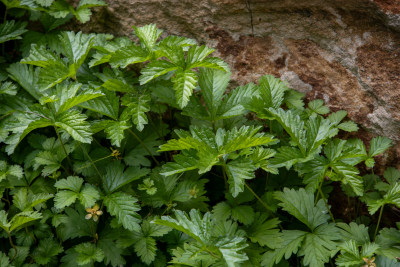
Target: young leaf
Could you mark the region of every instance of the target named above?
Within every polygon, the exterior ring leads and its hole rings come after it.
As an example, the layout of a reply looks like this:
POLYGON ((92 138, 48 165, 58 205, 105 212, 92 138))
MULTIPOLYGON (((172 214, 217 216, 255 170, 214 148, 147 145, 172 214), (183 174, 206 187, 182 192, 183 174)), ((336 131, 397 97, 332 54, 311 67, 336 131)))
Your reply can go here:
POLYGON ((107 136, 107 138, 111 140, 111 144, 114 146, 120 147, 122 142, 125 137, 125 136, 124 132, 131 127, 130 123, 126 121, 109 121, 106 125, 104 130, 107 136))
POLYGON ((173 79, 175 95, 177 100, 178 105, 182 108, 186 106, 188 102, 194 88, 196 87, 197 83, 197 74, 194 72, 190 70, 180 71, 182 70, 177 70, 176 75, 173 79))

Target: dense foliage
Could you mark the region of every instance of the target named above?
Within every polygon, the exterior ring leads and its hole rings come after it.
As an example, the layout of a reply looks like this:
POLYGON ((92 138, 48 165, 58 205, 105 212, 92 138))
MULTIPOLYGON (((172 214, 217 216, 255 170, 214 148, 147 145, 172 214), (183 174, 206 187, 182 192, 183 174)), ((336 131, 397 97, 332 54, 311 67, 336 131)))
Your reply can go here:
POLYGON ((375 137, 368 145, 357 139, 340 140, 341 133, 358 131, 357 125, 346 119, 346 111, 330 112, 321 99, 304 104, 302 94, 289 88, 287 84, 271 76, 264 76, 257 82, 231 89, 229 68, 221 59, 209 56, 214 50, 187 38, 164 35, 154 24, 134 28, 134 39, 106 34, 88 34, 59 30, 60 26, 72 20, 87 22, 91 14, 90 8, 105 4, 98 0, 83 0, 74 8, 63 0, 1 1, 5 7, 4 22, 0 26, 0 41, 2 48, 0 75, 0 191, 2 196, 0 204, 0 266, 251 266, 400 266, 400 222, 381 226, 382 217, 391 216, 391 207, 400 207, 400 171, 389 167, 382 178, 373 174, 375 158, 390 147, 391 141, 384 137, 375 137), (359 168, 366 170, 370 173, 362 177, 359 168), (338 206, 330 205, 336 196, 338 206))

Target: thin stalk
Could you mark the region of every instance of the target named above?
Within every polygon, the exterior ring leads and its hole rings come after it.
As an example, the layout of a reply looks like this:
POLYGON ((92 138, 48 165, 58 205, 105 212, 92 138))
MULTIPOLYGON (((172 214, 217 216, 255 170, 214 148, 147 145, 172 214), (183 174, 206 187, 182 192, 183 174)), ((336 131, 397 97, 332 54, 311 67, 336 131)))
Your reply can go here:
POLYGON ((322 191, 321 187, 322 183, 320 184, 319 185, 318 190, 327 208, 333 222, 335 223, 335 220, 333 215, 330 209, 326 199, 322 191))
POLYGON ((160 164, 157 160, 153 155, 149 149, 146 145, 131 129, 128 129, 129 132, 136 138, 149 154, 156 163, 157 165, 161 165, 160 164))
POLYGON ((314 205, 316 205, 318 201, 319 197, 319 191, 317 191, 317 194, 315 198, 314 205))
POLYGON ((78 142, 78 144, 81 149, 85 154, 95 169, 101 179, 104 181, 104 180, 96 165, 94 164, 92 159, 88 153, 87 152, 85 148, 78 142))
POLYGON ((10 244, 13 248, 15 252, 15 253, 11 260, 10 259, 10 263, 13 262, 13 261, 17 255, 18 254, 18 250, 14 244, 12 240, 11 235, 12 234, 8 233, 9 241, 10 244))
POLYGON ((108 155, 108 156, 92 161, 91 163, 81 167, 76 170, 77 171, 79 171, 80 170, 88 167, 94 163, 108 158, 111 157, 112 157, 112 155, 108 155))
POLYGON ((377 224, 374 235, 374 240, 375 240, 380 224, 383 212, 384 206, 383 204, 381 207, 379 216, 377 224))
POLYGON ((271 212, 272 215, 272 211, 270 209, 266 204, 252 189, 247 183, 244 183, 245 185, 249 190, 257 199, 268 212, 271 212))
POLYGON ((56 126, 54 126, 55 131, 60 142, 64 152, 66 156, 68 162, 71 168, 73 167, 71 166, 73 166, 68 154, 65 147, 63 143, 60 135, 56 126))

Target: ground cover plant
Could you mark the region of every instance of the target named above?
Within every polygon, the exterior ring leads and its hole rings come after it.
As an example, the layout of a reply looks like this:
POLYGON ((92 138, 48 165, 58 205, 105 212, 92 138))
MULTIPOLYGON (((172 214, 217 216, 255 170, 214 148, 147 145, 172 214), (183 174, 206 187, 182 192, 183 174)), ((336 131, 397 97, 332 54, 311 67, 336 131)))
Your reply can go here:
POLYGON ((1 59, 0 83, 0 266, 294 266, 400 266, 400 223, 389 219, 400 205, 400 171, 389 167, 382 177, 374 174, 375 157, 384 153, 392 144, 387 137, 375 137, 366 145, 359 139, 342 139, 343 132, 356 132, 357 125, 346 118, 346 111, 330 112, 321 99, 305 103, 302 95, 277 78, 267 75, 252 83, 234 88, 229 87, 230 69, 220 58, 210 56, 214 50, 187 38, 166 35, 153 24, 135 28, 132 38, 60 30, 65 23, 89 21, 92 7, 106 4, 98 0, 83 0, 74 8, 63 0, 2 1, 4 8, 4 22, 0 26, 1 59), (341 196, 339 206, 331 200, 341 196))

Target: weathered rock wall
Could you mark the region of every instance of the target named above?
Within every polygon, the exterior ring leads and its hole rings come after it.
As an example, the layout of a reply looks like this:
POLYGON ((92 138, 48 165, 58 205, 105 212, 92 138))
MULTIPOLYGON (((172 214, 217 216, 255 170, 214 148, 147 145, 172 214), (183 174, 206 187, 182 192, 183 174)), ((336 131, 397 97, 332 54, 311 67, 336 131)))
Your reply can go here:
MULTIPOLYGON (((153 22, 168 33, 190 37, 217 49, 216 55, 222 57, 231 67, 234 81, 239 84, 257 80, 261 75, 272 74, 286 80, 293 88, 306 93, 308 99, 322 98, 332 110, 344 109, 348 111, 349 117, 373 134, 385 135, 400 143, 400 0, 198 0, 107 0, 108 7, 97 9, 92 21, 85 26, 87 31, 108 32, 117 35, 131 35, 133 25, 141 26, 153 22)), ((397 144, 388 157, 381 159, 381 163, 400 167, 400 144, 397 144)), ((368 139, 373 136, 361 130, 361 137, 368 139)))

